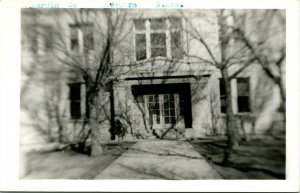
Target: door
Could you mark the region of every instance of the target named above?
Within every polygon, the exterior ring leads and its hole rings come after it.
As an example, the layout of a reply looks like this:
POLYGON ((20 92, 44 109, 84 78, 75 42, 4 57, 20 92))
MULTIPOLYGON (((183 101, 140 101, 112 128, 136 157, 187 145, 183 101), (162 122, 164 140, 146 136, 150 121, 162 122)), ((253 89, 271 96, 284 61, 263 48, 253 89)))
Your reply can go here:
POLYGON ((147 95, 148 106, 149 120, 150 124, 154 129, 159 128, 160 128, 161 124, 161 112, 159 99, 159 95, 155 94, 156 95, 147 95))
POLYGON ((179 108, 180 110, 179 103, 179 98, 178 94, 154 94, 152 95, 147 95, 148 108, 149 120, 150 124, 154 129, 163 128, 169 128, 176 125, 179 115, 179 108))

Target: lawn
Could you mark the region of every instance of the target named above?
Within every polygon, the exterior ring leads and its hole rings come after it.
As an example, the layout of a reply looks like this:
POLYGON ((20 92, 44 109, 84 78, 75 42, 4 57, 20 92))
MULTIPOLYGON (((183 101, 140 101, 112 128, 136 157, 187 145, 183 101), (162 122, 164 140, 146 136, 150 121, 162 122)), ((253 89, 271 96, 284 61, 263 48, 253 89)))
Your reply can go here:
POLYGON ((61 150, 43 151, 36 151, 27 153, 24 158, 25 164, 25 174, 21 179, 92 179, 100 173, 109 165, 116 159, 125 152, 127 148, 131 147, 135 142, 121 142, 118 144, 107 144, 103 145, 104 155, 97 157, 91 157, 87 155, 78 153, 73 151, 69 149, 61 150))
POLYGON ((222 164, 223 159, 226 141, 203 141, 199 140, 191 141, 191 143, 198 152, 203 155, 216 171, 225 179, 285 179, 285 140, 264 139, 266 140, 258 139, 253 140, 249 141, 245 141, 241 142, 238 148, 234 150, 231 156, 227 165, 222 164))

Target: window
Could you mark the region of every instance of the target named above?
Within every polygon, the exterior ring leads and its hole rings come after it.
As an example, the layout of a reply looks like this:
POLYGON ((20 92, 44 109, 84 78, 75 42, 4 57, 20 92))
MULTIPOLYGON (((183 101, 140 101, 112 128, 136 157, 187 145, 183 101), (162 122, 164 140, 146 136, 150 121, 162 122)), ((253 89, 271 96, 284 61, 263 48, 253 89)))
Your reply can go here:
POLYGON ((33 24, 31 33, 29 34, 30 44, 30 49, 32 53, 37 54, 43 54, 52 50, 53 49, 54 31, 52 26, 48 25, 34 25, 33 24))
POLYGON ((174 94, 164 94, 163 97, 164 103, 163 107, 164 119, 165 124, 174 124, 176 123, 175 110, 175 103, 174 94))
POLYGON ((182 50, 182 42, 181 38, 182 30, 181 18, 160 18, 158 19, 152 19, 136 20, 134 21, 135 31, 135 43, 136 59, 137 61, 153 57, 164 57, 175 58, 179 59, 183 57, 182 50))
POLYGON ((94 50, 94 43, 93 28, 93 24, 77 24, 75 25, 70 25, 70 47, 72 51, 84 51, 85 53, 91 50, 94 50))
POLYGON ((238 105, 238 112, 250 112, 250 95, 249 82, 249 78, 237 78, 237 91, 238 95, 237 99, 238 105))
POLYGON ((74 84, 69 84, 70 94, 69 92, 70 106, 70 114, 72 119, 80 119, 81 117, 81 84, 79 83, 72 83, 74 84))
POLYGON ((160 124, 160 112, 159 99, 159 95, 147 95, 148 97, 148 108, 149 112, 150 122, 151 125, 156 124, 160 124))
MULTIPOLYGON (((236 81, 236 87, 233 89, 236 89, 237 97, 237 101, 235 101, 235 103, 237 107, 237 111, 238 113, 251 112, 250 103, 250 91, 249 78, 237 78, 236 81)), ((226 113, 226 99, 227 95, 225 87, 225 83, 223 78, 221 78, 219 79, 220 97, 220 109, 221 113, 226 113)))
POLYGON ((220 101, 221 113, 226 113, 226 101, 227 95, 225 87, 225 82, 223 78, 220 78, 219 80, 220 96, 220 101))

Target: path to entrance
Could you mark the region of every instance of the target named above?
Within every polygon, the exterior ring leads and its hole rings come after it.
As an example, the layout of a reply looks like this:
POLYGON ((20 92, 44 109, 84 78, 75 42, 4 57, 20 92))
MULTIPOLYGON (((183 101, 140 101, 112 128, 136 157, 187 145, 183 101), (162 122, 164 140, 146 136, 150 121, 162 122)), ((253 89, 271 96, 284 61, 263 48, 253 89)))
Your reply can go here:
POLYGON ((194 179, 221 179, 221 177, 189 143, 184 141, 158 141, 142 141, 138 142, 116 160, 94 179, 179 179, 183 180, 194 179))

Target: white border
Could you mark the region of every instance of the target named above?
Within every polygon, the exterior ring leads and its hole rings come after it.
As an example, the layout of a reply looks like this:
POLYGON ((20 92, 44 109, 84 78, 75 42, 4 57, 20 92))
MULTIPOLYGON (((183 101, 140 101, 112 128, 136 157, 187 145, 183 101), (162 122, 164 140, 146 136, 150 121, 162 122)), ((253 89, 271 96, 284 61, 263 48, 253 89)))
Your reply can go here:
MULTIPOLYGON (((30 7, 34 1, 41 4, 42 0, 23 1, 11 0, 0 0, 0 92, 0 190, 21 191, 185 191, 239 191, 243 192, 248 191, 272 191, 276 192, 293 191, 299 191, 299 109, 299 63, 299 0, 258 0, 254 1, 230 0, 208 0, 197 1, 196 6, 194 0, 171 1, 163 0, 161 2, 170 4, 172 2, 184 4, 184 8, 239 8, 243 9, 254 8, 264 9, 275 8, 286 9, 287 15, 287 65, 286 69, 287 89, 287 139, 286 143, 287 151, 287 180, 198 180, 186 181, 134 180, 116 181, 104 180, 99 181, 87 180, 18 180, 19 140, 18 134, 19 126, 19 106, 20 70, 20 7, 30 7)), ((68 8, 70 2, 76 3, 78 8, 91 7, 99 8, 107 6, 109 2, 115 2, 126 3, 133 2, 137 3, 138 8, 155 8, 157 1, 144 1, 138 0, 126 1, 122 0, 118 1, 82 0, 44 0, 45 3, 50 2, 58 2, 60 8, 68 8)))

